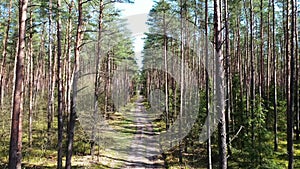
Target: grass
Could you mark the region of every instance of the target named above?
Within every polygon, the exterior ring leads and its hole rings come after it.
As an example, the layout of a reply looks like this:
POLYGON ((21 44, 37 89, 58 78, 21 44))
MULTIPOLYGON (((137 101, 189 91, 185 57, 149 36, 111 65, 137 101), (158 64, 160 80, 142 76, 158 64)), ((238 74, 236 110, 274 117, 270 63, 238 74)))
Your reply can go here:
MULTIPOLYGON (((110 146, 99 144, 96 148, 97 151, 95 157, 90 157, 90 140, 86 131, 84 131, 79 122, 76 123, 73 151, 72 161, 72 165, 75 168, 119 168, 123 165, 127 150, 130 148, 130 143, 136 131, 133 121, 125 116, 127 111, 133 109, 135 105, 130 103, 118 112, 112 113, 110 118, 108 121, 109 125, 114 129, 116 133, 110 132, 105 133, 107 138, 114 138, 114 145, 110 141, 110 146), (120 157, 120 159, 112 159, 116 156, 120 157)), ((56 168, 57 158, 56 141, 57 143, 57 119, 55 116, 50 132, 50 136, 48 139, 47 126, 47 114, 46 116, 47 108, 42 104, 35 112, 36 113, 33 119, 33 143, 32 148, 29 147, 28 132, 28 115, 26 111, 24 112, 23 121, 23 137, 22 142, 23 146, 22 151, 22 168, 56 168)), ((7 108, 1 107, 4 108, 0 112, 1 117, 0 122, 1 126, 0 135, 2 139, 0 139, 0 168, 4 169, 8 167, 9 138, 10 122, 10 114, 9 105, 7 108)), ((64 138, 63 147, 65 152, 66 148, 67 126, 64 126, 64 138)), ((65 157, 63 160, 63 166, 65 162, 65 157)))

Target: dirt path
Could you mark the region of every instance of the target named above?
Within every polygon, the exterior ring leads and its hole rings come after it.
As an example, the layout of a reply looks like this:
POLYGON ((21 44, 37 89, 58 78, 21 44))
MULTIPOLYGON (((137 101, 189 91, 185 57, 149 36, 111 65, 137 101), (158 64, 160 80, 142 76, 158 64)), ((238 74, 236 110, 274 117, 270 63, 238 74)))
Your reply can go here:
POLYGON ((157 134, 153 131, 153 125, 151 124, 151 120, 147 114, 144 107, 143 103, 144 97, 138 94, 138 98, 134 105, 136 105, 134 110, 131 110, 132 114, 133 120, 135 123, 137 130, 133 140, 130 148, 130 152, 126 163, 125 164, 124 168, 141 168, 139 169, 145 168, 149 169, 154 168, 164 168, 164 164, 162 160, 158 159, 156 155, 159 154, 158 143, 151 137, 157 134))

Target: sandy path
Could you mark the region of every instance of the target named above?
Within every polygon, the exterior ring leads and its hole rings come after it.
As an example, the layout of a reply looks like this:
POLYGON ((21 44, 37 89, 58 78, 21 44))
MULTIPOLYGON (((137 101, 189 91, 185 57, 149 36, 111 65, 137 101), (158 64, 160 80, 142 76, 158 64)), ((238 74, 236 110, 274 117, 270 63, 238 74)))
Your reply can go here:
POLYGON ((135 103, 136 107, 133 114, 133 117, 137 130, 131 145, 130 152, 126 163, 124 167, 125 168, 138 168, 142 169, 145 168, 149 169, 154 168, 164 168, 163 164, 164 164, 162 160, 158 159, 155 155, 160 154, 159 151, 158 147, 158 142, 155 141, 152 136, 156 135, 156 134, 153 130, 153 125, 151 124, 151 120, 147 114, 144 107, 142 101, 143 103, 144 97, 139 95, 139 97, 135 103))

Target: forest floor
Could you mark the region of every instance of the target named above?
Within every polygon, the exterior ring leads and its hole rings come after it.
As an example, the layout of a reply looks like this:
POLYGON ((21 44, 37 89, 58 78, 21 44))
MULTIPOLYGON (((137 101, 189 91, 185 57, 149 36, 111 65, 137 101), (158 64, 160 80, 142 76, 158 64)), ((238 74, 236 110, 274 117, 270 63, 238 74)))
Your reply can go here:
MULTIPOLYGON (((165 130, 163 120, 158 119, 154 120, 147 112, 148 104, 144 97, 138 94, 125 106, 114 113, 110 113, 110 117, 107 119, 108 123, 113 129, 115 133, 106 133, 96 148, 95 157, 90 156, 90 146, 89 137, 79 122, 76 125, 76 131, 74 143, 74 154, 72 160, 72 168, 89 169, 132 168, 168 168, 172 169, 189 168, 206 168, 206 144, 200 143, 196 141, 188 147, 187 151, 183 153, 183 164, 178 163, 178 145, 172 149, 165 153, 165 160, 159 153, 158 143, 154 141, 152 136, 158 135, 165 130)), ((47 138, 47 120, 45 116, 46 107, 41 107, 37 112, 33 124, 33 145, 31 149, 28 144, 28 136, 26 131, 23 136, 23 168, 29 169, 36 168, 45 168, 52 169, 56 168, 57 154, 56 146, 57 136, 57 118, 54 118, 53 128, 51 130, 51 137, 49 141, 47 138)), ((0 124, 2 124, 2 130, 0 130, 0 169, 7 169, 9 144, 9 125, 7 125, 10 113, 3 111, 1 115, 6 118, 0 119, 0 124)), ((279 131, 279 147, 278 151, 270 155, 263 162, 277 164, 272 168, 287 168, 286 137, 284 128, 279 131)), ((230 168, 244 168, 248 165, 247 160, 248 156, 244 151, 233 150, 234 152, 230 159, 230 168)), ((295 156, 295 168, 300 168, 300 142, 296 140, 294 144, 295 156)), ((214 138, 215 142, 213 145, 213 156, 214 168, 217 168, 218 153, 216 144, 217 138, 214 138)), ((25 113, 24 130, 28 127, 26 119, 28 119, 25 113)), ((272 147, 272 142, 266 142, 266 147, 272 147)), ((67 147, 64 141, 64 149, 67 147)), ((64 136, 66 139, 66 128, 64 136)), ((66 161, 64 157, 63 163, 66 161)), ((284 120, 281 124, 284 125, 284 120)))
MULTIPOLYGON (((159 152, 158 143, 152 140, 151 141, 151 136, 158 135, 161 128, 159 123, 151 123, 151 120, 146 113, 146 101, 142 95, 137 94, 129 103, 116 112, 111 113, 107 121, 112 130, 108 130, 100 135, 104 135, 98 143, 94 157, 90 155, 90 149, 88 141, 89 137, 87 133, 82 127, 79 121, 76 125, 76 131, 73 148, 74 152, 72 159, 72 168, 88 169, 92 168, 96 169, 121 168, 164 168, 164 162, 161 156, 156 156, 159 152)), ((52 138, 47 142, 47 133, 45 130, 46 119, 39 115, 33 125, 35 129, 33 135, 34 139, 32 148, 28 148, 28 141, 26 132, 23 136, 23 153, 22 168, 56 168, 56 158, 57 152, 55 143, 57 139, 56 135, 57 125, 56 117, 51 132, 52 138)), ((8 156, 5 152, 8 153, 9 137, 5 137, 1 142, 0 148, 1 152, 0 159, 0 168, 7 168, 8 156)), ((10 130, 6 129, 6 135, 8 136, 10 130)), ((63 159, 63 166, 65 162, 65 156, 63 159)), ((66 146, 64 141, 64 148, 66 146)), ((25 122, 25 127, 27 127, 25 122)))

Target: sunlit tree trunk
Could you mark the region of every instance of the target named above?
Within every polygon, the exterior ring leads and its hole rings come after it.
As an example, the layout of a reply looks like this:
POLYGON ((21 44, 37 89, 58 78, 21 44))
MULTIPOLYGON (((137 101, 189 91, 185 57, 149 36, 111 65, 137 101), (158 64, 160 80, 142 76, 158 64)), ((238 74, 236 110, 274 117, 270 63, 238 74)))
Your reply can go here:
MULTIPOLYGON (((185 0, 180 0, 180 39, 181 37, 180 44, 180 56, 181 60, 180 71, 181 69, 180 78, 180 104, 179 121, 179 135, 181 135, 182 131, 182 119, 183 113, 184 91, 184 60, 185 62, 184 53, 184 40, 183 36, 184 32, 184 22, 183 18, 185 14, 185 10, 183 6, 185 5, 185 0)), ((182 152, 183 148, 181 143, 179 143, 179 162, 181 163, 183 162, 182 157, 182 152)))
POLYGON ((80 50, 82 43, 84 33, 83 30, 83 4, 82 0, 78 0, 78 19, 77 32, 75 46, 74 53, 75 51, 74 66, 74 71, 72 87, 73 92, 72 93, 71 111, 70 118, 68 126, 68 139, 67 146, 66 165, 66 169, 71 169, 71 161, 73 149, 74 134, 75 130, 76 115, 76 111, 77 91, 77 85, 79 74, 79 64, 80 50))
POLYGON ((69 10, 68 24, 68 28, 67 51, 67 57, 66 74, 66 87, 67 85, 66 94, 66 101, 67 109, 66 107, 67 116, 70 114, 71 110, 71 95, 72 77, 72 71, 73 73, 71 66, 71 62, 72 50, 71 46, 72 40, 72 16, 71 18, 73 8, 74 6, 74 2, 73 0, 68 4, 69 10))
POLYGON ((224 73, 223 60, 222 45, 223 41, 222 36, 222 26, 221 22, 222 18, 221 13, 221 8, 222 4, 220 0, 214 0, 214 22, 215 50, 216 54, 215 61, 216 65, 215 69, 216 75, 216 110, 220 118, 218 125, 219 143, 219 168, 222 169, 226 169, 227 167, 227 158, 226 129, 226 125, 224 105, 225 104, 224 85, 224 73))
MULTIPOLYGON (((100 90, 100 67, 101 51, 101 39, 102 29, 103 11, 104 7, 103 0, 100 0, 99 10, 98 31, 97 47, 96 66, 96 71, 94 88, 94 113, 93 115, 95 118, 98 113, 98 102, 100 90)), ((94 124, 92 129, 91 144, 91 155, 94 156, 95 135, 96 133, 95 125, 94 124)))
POLYGON ((226 132, 227 136, 226 137, 227 147, 229 155, 231 155, 231 151, 230 146, 229 137, 230 127, 229 129, 230 116, 231 110, 230 112, 231 107, 230 103, 231 101, 230 94, 231 96, 230 78, 230 50, 229 31, 229 25, 228 20, 229 16, 228 11, 228 7, 227 0, 224 0, 224 9, 225 33, 225 67, 226 71, 225 75, 226 81, 226 107, 225 112, 226 128, 226 132))
POLYGON ((168 88, 168 63, 167 65, 168 57, 167 55, 168 51, 168 42, 167 33, 166 16, 165 14, 167 9, 163 9, 163 34, 164 32, 163 39, 163 54, 164 60, 165 78, 165 103, 166 121, 166 131, 169 127, 169 109, 168 88))
MULTIPOLYGON (((32 26, 33 28, 32 10, 32 6, 30 9, 30 31, 29 40, 29 44, 28 49, 29 47, 28 55, 27 60, 28 58, 28 70, 27 75, 28 79, 29 97, 29 109, 28 124, 29 122, 28 133, 29 145, 31 148, 32 144, 32 124, 33 106, 33 89, 34 85, 33 78, 34 74, 33 73, 33 63, 34 65, 33 58, 33 31, 32 26)), ((31 0, 30 3, 31 4, 32 4, 31 0)))
POLYGON ((16 76, 15 83, 15 87, 13 99, 13 108, 12 106, 13 111, 12 115, 11 132, 10 140, 9 157, 9 168, 12 169, 21 169, 22 151, 22 116, 23 112, 22 107, 22 100, 24 73, 24 68, 25 46, 25 42, 26 22, 25 24, 27 12, 28 0, 19 0, 19 46, 17 58, 16 71, 15 78, 16 76))

